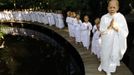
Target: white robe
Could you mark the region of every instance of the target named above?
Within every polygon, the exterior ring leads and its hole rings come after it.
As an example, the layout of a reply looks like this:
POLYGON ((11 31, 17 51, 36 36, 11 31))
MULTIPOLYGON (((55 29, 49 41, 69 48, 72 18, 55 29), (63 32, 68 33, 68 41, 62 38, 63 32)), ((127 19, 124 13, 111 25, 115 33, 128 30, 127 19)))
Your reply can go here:
POLYGON ((66 22, 68 26, 69 37, 70 36, 71 38, 71 22, 70 24, 71 20, 71 17, 66 17, 66 22))
POLYGON ((48 23, 47 13, 45 12, 43 12, 43 21, 44 19, 43 23, 45 24, 49 24, 48 23))
POLYGON ((54 25, 55 25, 54 14, 52 11, 51 16, 51 24, 54 25))
POLYGON ((54 25, 58 28, 59 28, 59 24, 58 15, 57 13, 54 14, 55 24, 57 25, 54 25))
POLYGON ((81 42, 81 29, 82 21, 80 20, 74 19, 74 23, 73 26, 74 24, 74 28, 75 40, 77 42, 81 42))
POLYGON ((100 57, 101 45, 100 47, 101 43, 100 33, 101 35, 100 31, 96 30, 96 24, 93 28, 93 37, 92 41, 91 52, 95 54, 95 56, 96 54, 99 59, 100 57))
POLYGON ((92 31, 93 35, 94 33, 97 29, 96 25, 94 25, 92 31))
POLYGON ((81 26, 81 40, 83 44, 83 46, 87 48, 88 49, 89 49, 90 41, 90 35, 92 28, 92 26, 90 22, 86 23, 84 22, 81 26))
POLYGON ((61 29, 65 27, 64 26, 63 15, 61 14, 57 14, 58 26, 57 27, 61 29))
POLYGON ((55 24, 54 20, 53 15, 52 13, 47 13, 48 20, 49 24, 49 26, 51 26, 55 24))
POLYGON ((71 37, 75 37, 75 34, 74 23, 75 18, 70 17, 69 20, 68 24, 69 22, 70 31, 70 35, 71 37))
POLYGON ((121 13, 117 13, 112 16, 109 13, 107 14, 103 16, 102 16, 100 24, 101 38, 101 63, 100 65, 102 69, 106 72, 115 72, 116 70, 116 66, 119 66, 120 65, 120 61, 122 58, 125 52, 127 47, 126 44, 126 40, 128 33, 128 29, 126 21, 124 17, 121 13), (110 23, 113 17, 114 19, 114 25, 117 26, 118 26, 119 30, 117 33, 115 30, 111 29, 107 29, 110 24, 110 23))

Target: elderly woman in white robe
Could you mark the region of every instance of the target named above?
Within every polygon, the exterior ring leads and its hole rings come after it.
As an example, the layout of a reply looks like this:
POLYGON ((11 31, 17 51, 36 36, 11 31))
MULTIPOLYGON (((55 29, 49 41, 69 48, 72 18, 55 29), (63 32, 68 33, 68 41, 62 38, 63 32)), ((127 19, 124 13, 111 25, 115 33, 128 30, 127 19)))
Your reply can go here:
POLYGON ((120 66, 120 61, 122 58, 126 50, 126 39, 128 34, 128 30, 126 21, 124 17, 121 13, 117 12, 119 8, 119 2, 116 0, 111 0, 108 5, 108 11, 109 13, 105 14, 107 15, 102 16, 100 24, 101 38, 101 62, 99 67, 98 68, 99 71, 105 71, 107 75, 111 75, 111 72, 115 72, 116 71, 116 67, 119 66, 120 66))

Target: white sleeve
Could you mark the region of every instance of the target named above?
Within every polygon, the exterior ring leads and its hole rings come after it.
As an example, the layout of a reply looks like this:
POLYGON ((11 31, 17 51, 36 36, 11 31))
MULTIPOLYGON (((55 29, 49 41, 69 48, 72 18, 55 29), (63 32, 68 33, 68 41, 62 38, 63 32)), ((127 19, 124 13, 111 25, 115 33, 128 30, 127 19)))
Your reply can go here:
POLYGON ((121 60, 123 56, 126 51, 127 47, 127 36, 129 32, 128 31, 127 23, 125 18, 123 17, 125 16, 121 16, 119 23, 118 21, 119 27, 119 33, 118 31, 119 35, 120 46, 120 50, 121 58, 120 56, 121 60))
POLYGON ((107 34, 108 30, 107 27, 109 26, 105 24, 106 18, 105 20, 105 16, 104 15, 101 19, 100 26, 100 31, 102 35, 105 34, 107 34))

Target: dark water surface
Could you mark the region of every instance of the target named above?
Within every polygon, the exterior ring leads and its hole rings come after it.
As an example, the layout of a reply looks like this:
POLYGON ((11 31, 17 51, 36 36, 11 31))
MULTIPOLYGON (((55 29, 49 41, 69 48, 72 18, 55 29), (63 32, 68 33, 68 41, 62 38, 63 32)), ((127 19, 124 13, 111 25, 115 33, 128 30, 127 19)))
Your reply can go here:
POLYGON ((37 40, 29 37, 20 36, 16 36, 8 35, 5 38, 5 48, 1 49, 0 52, 1 62, 0 64, 4 66, 0 68, 1 75, 11 75, 13 72, 13 75, 47 75, 66 75, 67 73, 67 63, 69 63, 69 59, 67 57, 67 53, 61 48, 57 46, 56 47, 51 44, 53 42, 37 40))
POLYGON ((54 32, 48 29, 41 26, 30 24, 22 24, 24 25, 17 23, 12 24, 10 23, 4 23, 8 26, 13 28, 9 29, 11 28, 6 29, 6 27, 4 30, 9 32, 4 36, 5 38, 3 41, 5 42, 4 46, 6 46, 2 49, 0 49, 0 75, 83 75, 85 74, 84 70, 84 66, 81 58, 77 51, 63 38, 54 32))

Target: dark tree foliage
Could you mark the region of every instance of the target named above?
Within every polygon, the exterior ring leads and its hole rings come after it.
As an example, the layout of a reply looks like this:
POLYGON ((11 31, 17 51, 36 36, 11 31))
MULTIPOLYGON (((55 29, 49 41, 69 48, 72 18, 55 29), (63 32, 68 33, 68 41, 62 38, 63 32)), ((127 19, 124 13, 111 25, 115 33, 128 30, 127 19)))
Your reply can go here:
MULTIPOLYGON (((49 9, 56 10, 63 10, 64 15, 68 10, 75 11, 78 13, 80 13, 82 15, 89 15, 91 19, 102 16, 103 14, 107 13, 107 6, 108 0, 0 0, 0 10, 9 9, 13 9, 17 10, 33 8, 31 9, 36 10, 51 10, 49 9)), ((119 0, 120 4, 120 9, 119 11, 124 14, 126 14, 130 12, 130 10, 131 10, 129 5, 132 4, 133 6, 134 1, 132 0, 119 0)))

